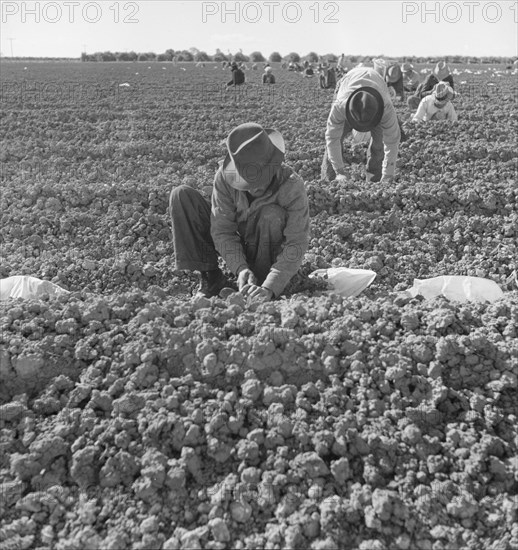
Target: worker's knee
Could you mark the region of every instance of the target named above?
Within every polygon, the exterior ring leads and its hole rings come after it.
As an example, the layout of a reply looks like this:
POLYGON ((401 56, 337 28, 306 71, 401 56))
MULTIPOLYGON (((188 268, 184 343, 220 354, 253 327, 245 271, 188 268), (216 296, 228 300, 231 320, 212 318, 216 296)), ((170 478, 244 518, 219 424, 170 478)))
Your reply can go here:
POLYGON ((183 204, 187 200, 191 201, 200 193, 188 185, 180 185, 180 186, 173 188, 170 194, 169 203, 171 208, 176 205, 183 204))

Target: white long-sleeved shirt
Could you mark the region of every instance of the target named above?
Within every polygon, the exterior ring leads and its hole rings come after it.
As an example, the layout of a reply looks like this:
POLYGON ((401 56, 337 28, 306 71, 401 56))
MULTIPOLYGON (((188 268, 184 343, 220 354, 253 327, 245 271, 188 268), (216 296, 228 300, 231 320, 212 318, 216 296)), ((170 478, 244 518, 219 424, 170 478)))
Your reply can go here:
POLYGON ((444 107, 440 108, 436 107, 434 103, 435 99, 433 94, 423 98, 420 103, 418 108, 412 119, 413 121, 422 122, 426 122, 432 120, 448 120, 454 122, 458 120, 456 112, 452 103, 448 102, 444 107), (438 114, 439 112, 439 116, 435 116, 438 114))
POLYGON ((357 89, 367 86, 374 88, 381 94, 384 102, 384 113, 379 124, 383 133, 384 152, 385 152, 382 169, 382 177, 394 175, 401 134, 397 117, 387 86, 382 76, 372 68, 358 67, 350 71, 342 78, 328 118, 325 137, 328 156, 335 172, 344 169, 341 140, 345 124, 347 124, 345 107, 349 96, 357 89))

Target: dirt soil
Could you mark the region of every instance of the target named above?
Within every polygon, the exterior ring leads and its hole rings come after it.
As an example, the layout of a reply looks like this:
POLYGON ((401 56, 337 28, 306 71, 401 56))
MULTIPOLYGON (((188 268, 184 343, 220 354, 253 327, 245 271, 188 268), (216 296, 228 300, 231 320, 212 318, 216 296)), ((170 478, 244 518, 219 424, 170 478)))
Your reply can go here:
POLYGON ((518 321, 517 252, 518 224, 516 75, 502 67, 457 67, 454 76, 460 95, 455 101, 459 124, 410 125, 407 106, 395 104, 410 137, 400 147, 397 181, 391 186, 364 183, 365 145, 353 145, 347 154, 353 182, 324 184, 319 179, 325 124, 333 93, 279 68, 277 93, 264 91, 250 72, 246 93, 220 90, 228 75, 218 68, 182 70, 169 64, 4 64, 1 127, 2 194, 1 277, 26 274, 53 281, 72 292, 63 297, 2 303, 0 322, 0 546, 6 549, 233 549, 255 548, 328 550, 347 547, 362 550, 518 549, 518 433, 517 429, 518 321), (301 276, 286 297, 258 306, 236 293, 224 298, 190 299, 197 277, 175 271, 167 204, 171 187, 188 183, 208 196, 225 135, 237 124, 251 120, 281 130, 288 146, 287 162, 306 179, 311 206, 312 240, 301 273, 335 265, 371 269, 378 274, 370 288, 354 299, 333 295, 301 276), (491 304, 405 297, 400 293, 418 279, 442 275, 472 275, 495 280, 505 297, 491 304))

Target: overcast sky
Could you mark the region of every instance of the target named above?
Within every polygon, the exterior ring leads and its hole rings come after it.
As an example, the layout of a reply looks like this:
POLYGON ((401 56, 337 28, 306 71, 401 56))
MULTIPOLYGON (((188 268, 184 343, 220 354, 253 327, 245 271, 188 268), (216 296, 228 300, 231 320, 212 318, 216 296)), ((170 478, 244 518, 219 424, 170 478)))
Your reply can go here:
POLYGON ((480 56, 518 56, 518 1, 485 2, 481 1, 438 2, 406 1, 318 1, 212 2, 164 0, 120 1, 111 0, 38 2, 2 0, 2 23, 0 48, 3 56, 54 56, 79 57, 82 51, 149 51, 161 53, 170 48, 177 50, 195 47, 212 55, 219 48, 226 53, 261 51, 266 57, 275 50, 284 55, 293 51, 304 55, 311 51, 319 53, 401 56, 405 55, 434 56, 454 54, 480 56))

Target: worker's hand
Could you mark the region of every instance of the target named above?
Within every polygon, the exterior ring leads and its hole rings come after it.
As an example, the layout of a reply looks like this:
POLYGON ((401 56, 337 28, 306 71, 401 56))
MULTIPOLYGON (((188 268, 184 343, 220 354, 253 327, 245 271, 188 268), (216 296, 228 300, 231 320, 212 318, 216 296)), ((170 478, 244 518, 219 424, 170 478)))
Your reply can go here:
POLYGON ((256 285, 257 280, 253 272, 248 268, 244 268, 239 272, 238 277, 238 288, 241 293, 246 294, 245 289, 251 285, 256 285))
POLYGON ((272 300, 274 296, 272 291, 268 288, 262 287, 255 285, 249 285, 246 290, 246 294, 245 295, 249 298, 254 301, 260 302, 264 302, 272 300))

